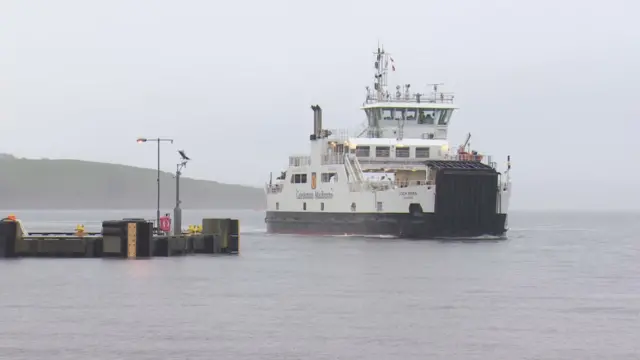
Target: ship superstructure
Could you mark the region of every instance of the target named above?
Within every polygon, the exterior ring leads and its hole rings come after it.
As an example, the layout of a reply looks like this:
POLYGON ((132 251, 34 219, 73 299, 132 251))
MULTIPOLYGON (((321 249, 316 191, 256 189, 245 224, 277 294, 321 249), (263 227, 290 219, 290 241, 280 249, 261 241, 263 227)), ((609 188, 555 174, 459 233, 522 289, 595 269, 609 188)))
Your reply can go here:
POLYGON ((322 109, 317 105, 312 106, 314 117, 313 132, 310 136, 310 151, 308 155, 290 156, 288 168, 266 184, 267 199, 266 230, 271 233, 385 235, 409 238, 468 237, 487 235, 501 236, 506 233, 508 208, 511 189, 510 163, 504 173, 497 172, 497 165, 491 158, 470 149, 470 133, 463 144, 455 148, 449 148, 448 127, 455 109, 453 94, 438 91, 441 84, 431 84, 431 94, 412 93, 410 85, 397 86, 390 92, 387 83, 389 65, 393 68, 393 58, 381 47, 374 54, 374 88, 366 87, 366 99, 361 107, 366 115, 366 128, 352 137, 346 130, 329 130, 323 128, 322 109))

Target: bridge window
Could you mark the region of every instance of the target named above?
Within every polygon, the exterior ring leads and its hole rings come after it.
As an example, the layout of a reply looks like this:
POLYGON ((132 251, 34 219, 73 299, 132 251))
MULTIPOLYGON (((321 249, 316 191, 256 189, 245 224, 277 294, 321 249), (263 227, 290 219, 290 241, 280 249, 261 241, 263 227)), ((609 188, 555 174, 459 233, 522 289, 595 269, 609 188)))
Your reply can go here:
POLYGON ((393 116, 392 109, 383 109, 383 113, 382 118, 384 120, 393 120, 393 116))
POLYGON ((379 147, 376 147, 376 157, 389 157, 390 155, 390 147, 386 146, 388 147, 377 146, 379 147))
POLYGON ((290 183, 291 182, 292 183, 300 184, 307 183, 307 175, 306 173, 304 174, 292 174, 290 183))
POLYGON ((435 117, 436 113, 435 110, 431 109, 422 109, 419 114, 418 123, 420 124, 433 125, 435 122, 435 117))
POLYGON ((329 173, 321 173, 321 182, 326 183, 333 182, 337 182, 338 178, 338 177, 337 173, 333 172, 329 173))
POLYGON ((430 148, 428 147, 416 147, 415 151, 416 153, 415 157, 418 158, 429 158, 430 152, 429 153, 430 148))
POLYGON ((408 147, 396 147, 395 152, 396 159, 397 158, 406 158, 410 157, 410 148, 408 147))
POLYGON ((416 113, 417 113, 416 109, 407 109, 406 114, 406 120, 416 120, 416 113))
POLYGON ((452 112, 452 110, 448 109, 446 110, 442 110, 440 111, 438 125, 448 125, 449 120, 452 112))
POLYGON ((368 146, 357 146, 356 149, 356 156, 361 157, 369 157, 370 155, 370 147, 368 146))

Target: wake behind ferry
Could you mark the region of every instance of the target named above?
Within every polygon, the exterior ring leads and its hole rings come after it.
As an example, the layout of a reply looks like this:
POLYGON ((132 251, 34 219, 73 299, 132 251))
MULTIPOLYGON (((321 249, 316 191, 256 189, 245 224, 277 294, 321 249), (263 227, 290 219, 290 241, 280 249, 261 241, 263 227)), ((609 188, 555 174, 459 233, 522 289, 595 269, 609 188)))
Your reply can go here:
POLYGON ((374 54, 374 88, 366 87, 366 98, 361 109, 366 113, 367 127, 355 136, 349 136, 348 131, 322 129, 322 109, 317 105, 312 106, 314 117, 313 132, 310 136, 310 155, 290 156, 288 168, 266 184, 267 201, 266 224, 268 233, 335 235, 389 235, 394 237, 423 239, 492 236, 504 236, 507 231, 507 217, 511 188, 509 157, 504 173, 499 172, 492 158, 471 149, 469 133, 465 142, 456 148, 449 149, 448 128, 452 114, 456 108, 453 94, 438 92, 438 84, 432 84, 432 94, 411 93, 409 84, 395 87, 394 93, 389 91, 387 83, 389 65, 395 71, 394 59, 381 47, 374 54))

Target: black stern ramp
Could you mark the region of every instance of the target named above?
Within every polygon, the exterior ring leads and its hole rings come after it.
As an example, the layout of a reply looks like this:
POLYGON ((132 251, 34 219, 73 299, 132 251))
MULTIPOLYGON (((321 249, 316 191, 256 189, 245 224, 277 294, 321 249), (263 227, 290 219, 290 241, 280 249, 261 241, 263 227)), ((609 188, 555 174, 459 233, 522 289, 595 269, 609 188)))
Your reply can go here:
POLYGON ((500 174, 492 167, 477 161, 462 161, 432 160, 425 163, 432 171, 436 171, 435 182, 436 186, 435 213, 435 232, 445 236, 451 236, 472 237, 486 235, 501 235, 505 233, 504 224, 505 215, 497 213, 497 201, 499 189, 498 179, 500 174))

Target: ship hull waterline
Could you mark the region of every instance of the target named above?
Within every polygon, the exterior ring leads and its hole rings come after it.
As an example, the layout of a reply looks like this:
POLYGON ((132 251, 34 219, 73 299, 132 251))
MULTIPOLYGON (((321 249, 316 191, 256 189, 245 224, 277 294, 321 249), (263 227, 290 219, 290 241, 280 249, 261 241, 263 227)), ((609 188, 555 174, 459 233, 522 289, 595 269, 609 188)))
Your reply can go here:
POLYGON ((348 213, 267 211, 265 220, 269 234, 327 235, 388 236, 405 239, 446 239, 475 238, 485 236, 505 238, 507 232, 506 225, 507 214, 492 214, 488 216, 468 218, 443 218, 434 213, 411 214, 407 213, 348 213))

